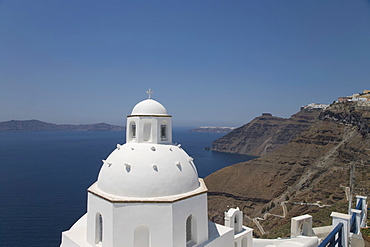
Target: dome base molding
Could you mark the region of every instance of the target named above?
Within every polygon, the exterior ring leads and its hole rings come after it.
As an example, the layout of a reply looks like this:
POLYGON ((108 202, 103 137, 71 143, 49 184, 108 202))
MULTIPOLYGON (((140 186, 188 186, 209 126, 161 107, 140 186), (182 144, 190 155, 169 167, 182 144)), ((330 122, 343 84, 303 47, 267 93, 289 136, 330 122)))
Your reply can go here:
POLYGON ((186 193, 169 196, 159 197, 144 198, 130 197, 126 197, 113 195, 104 192, 97 187, 97 181, 88 188, 88 192, 93 194, 97 196, 110 202, 117 203, 171 203, 189 198, 198 195, 209 192, 204 182, 204 180, 199 178, 199 184, 200 186, 196 189, 192 191, 186 193))

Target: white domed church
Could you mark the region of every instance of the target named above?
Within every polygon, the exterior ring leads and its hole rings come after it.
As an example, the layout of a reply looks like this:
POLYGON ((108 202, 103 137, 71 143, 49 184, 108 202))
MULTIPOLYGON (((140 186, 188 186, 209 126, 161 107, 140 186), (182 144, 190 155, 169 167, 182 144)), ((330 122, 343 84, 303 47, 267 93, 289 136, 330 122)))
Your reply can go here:
POLYGON ((149 90, 149 98, 138 103, 127 118, 126 144, 120 145, 104 160, 97 181, 88 190, 87 213, 78 220, 69 230, 62 233, 62 247, 88 246, 117 247, 185 247, 189 246, 220 247, 244 247, 252 245, 252 229, 242 226, 243 217, 241 211, 237 209, 232 209, 225 213, 225 227, 208 221, 207 202, 207 188, 202 179, 198 178, 197 170, 192 158, 178 145, 172 144, 172 126, 171 117, 163 105, 151 98, 151 91, 149 90))

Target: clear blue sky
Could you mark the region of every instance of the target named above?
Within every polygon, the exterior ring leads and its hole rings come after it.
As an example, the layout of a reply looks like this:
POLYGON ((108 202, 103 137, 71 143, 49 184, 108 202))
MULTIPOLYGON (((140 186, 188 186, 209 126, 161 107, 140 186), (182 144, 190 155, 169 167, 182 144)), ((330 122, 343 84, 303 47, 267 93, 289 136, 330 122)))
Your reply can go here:
POLYGON ((0 121, 34 119, 55 123, 91 123, 102 122, 123 125, 135 104, 147 97, 146 91, 150 88, 154 91, 153 98, 162 103, 173 117, 174 124, 183 126, 212 125, 239 126, 266 112, 283 117, 288 117, 298 111, 300 106, 312 103, 330 103, 338 97, 350 95, 370 88, 370 0, 230 0, 143 1, 53 0, 0 0, 0 121))

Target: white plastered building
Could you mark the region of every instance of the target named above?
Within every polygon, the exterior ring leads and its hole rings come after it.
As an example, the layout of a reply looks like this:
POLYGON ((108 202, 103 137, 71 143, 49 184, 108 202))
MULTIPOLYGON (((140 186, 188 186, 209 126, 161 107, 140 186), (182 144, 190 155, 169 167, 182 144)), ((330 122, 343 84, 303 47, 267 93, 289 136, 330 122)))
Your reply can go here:
POLYGON ((88 190, 87 213, 78 220, 69 230, 62 233, 62 247, 88 246, 119 247, 184 247, 190 246, 219 247, 242 247, 252 246, 252 229, 242 226, 243 216, 241 211, 237 209, 230 210, 225 215, 225 227, 208 221, 207 202, 207 188, 202 179, 198 178, 198 174, 192 158, 178 145, 172 144, 172 127, 171 118, 164 106, 150 98, 138 103, 127 118, 126 144, 120 145, 104 160, 97 181, 88 190))

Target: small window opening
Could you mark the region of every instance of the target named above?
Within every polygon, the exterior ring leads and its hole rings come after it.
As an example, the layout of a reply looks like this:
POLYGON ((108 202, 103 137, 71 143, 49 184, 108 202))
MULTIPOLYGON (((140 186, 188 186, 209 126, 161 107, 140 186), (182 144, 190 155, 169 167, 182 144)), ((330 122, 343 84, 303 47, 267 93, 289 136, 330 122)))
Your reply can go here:
POLYGON ((162 140, 166 139, 166 125, 161 125, 161 138, 162 140))
POLYGON ((131 132, 133 140, 135 137, 136 139, 136 126, 134 123, 131 127, 131 132))
POLYGON ((99 242, 101 242, 102 244, 103 240, 103 226, 102 215, 99 215, 99 242))
POLYGON ((96 226, 95 230, 96 228, 95 235, 95 243, 97 244, 102 243, 103 239, 103 222, 102 215, 98 213, 97 212, 96 219, 96 226))
POLYGON ((192 217, 191 215, 187 218, 186 223, 186 242, 188 243, 192 241, 192 217))

